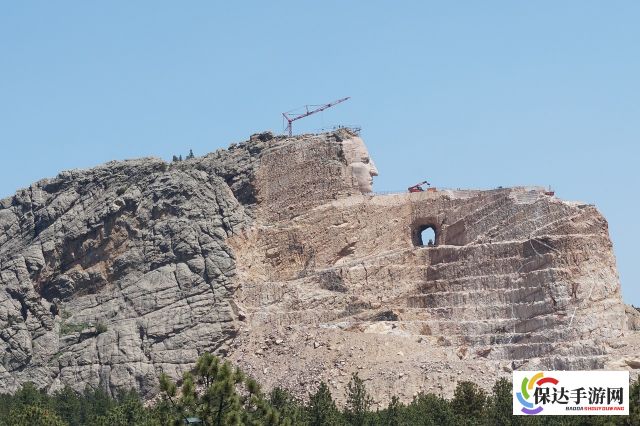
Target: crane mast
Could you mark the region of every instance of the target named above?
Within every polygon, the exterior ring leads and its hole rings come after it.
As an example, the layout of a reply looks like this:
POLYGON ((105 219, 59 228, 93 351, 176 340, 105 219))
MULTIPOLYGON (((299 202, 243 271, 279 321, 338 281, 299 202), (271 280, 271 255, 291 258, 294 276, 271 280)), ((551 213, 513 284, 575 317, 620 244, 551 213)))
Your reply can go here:
POLYGON ((350 97, 345 97, 329 103, 322 105, 318 106, 316 109, 310 110, 309 107, 313 107, 317 105, 304 105, 305 112, 297 114, 294 114, 290 111, 282 113, 283 117, 288 122, 286 127, 289 136, 292 136, 292 123, 295 121, 308 116, 325 110, 331 107, 350 99, 350 97))

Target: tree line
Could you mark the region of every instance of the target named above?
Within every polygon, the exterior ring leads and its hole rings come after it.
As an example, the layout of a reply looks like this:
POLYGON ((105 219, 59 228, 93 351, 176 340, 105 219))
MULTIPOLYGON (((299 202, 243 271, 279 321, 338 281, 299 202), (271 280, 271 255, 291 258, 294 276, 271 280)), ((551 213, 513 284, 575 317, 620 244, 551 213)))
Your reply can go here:
MULTIPOLYGON (((183 161, 183 159, 182 155, 173 155, 172 160, 172 162, 176 162, 183 161)), ((189 154, 187 154, 186 159, 187 160, 195 158, 195 156, 192 150, 190 148, 189 154)))
POLYGON ((500 379, 495 383, 491 392, 486 392, 474 383, 467 381, 458 382, 452 399, 446 399, 431 393, 417 395, 410 403, 403 403, 394 395, 385 409, 373 409, 373 400, 363 380, 356 374, 352 375, 346 391, 346 402, 344 406, 337 405, 327 385, 323 383, 303 402, 284 389, 276 388, 266 394, 257 382, 229 363, 209 354, 204 354, 197 361, 193 370, 184 374, 179 384, 164 374, 160 376, 160 395, 154 402, 146 404, 135 391, 122 392, 112 398, 105 390, 88 388, 81 394, 68 387, 50 394, 27 382, 15 394, 0 394, 0 425, 15 426, 73 426, 86 425, 109 426, 203 425, 210 426, 246 425, 283 426, 293 425, 316 426, 487 425, 640 425, 640 379, 632 384, 630 392, 630 416, 534 416, 530 417, 512 416, 512 386, 508 380, 500 379))

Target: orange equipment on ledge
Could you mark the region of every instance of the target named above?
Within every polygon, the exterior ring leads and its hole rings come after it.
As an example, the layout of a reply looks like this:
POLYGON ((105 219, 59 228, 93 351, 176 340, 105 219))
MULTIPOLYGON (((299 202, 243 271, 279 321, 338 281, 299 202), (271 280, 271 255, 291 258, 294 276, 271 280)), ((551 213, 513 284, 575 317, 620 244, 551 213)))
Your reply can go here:
POLYGON ((554 196, 555 194, 555 192, 551 187, 550 185, 547 191, 546 189, 544 192, 545 195, 550 196, 554 196))
MULTIPOLYGON (((426 184, 426 185, 430 186, 430 183, 426 181, 422 181, 424 182, 421 182, 409 187, 408 190, 411 193, 420 192, 424 192, 424 190, 422 187, 422 185, 426 184)), ((432 192, 431 189, 432 188, 428 188, 429 191, 432 192)))

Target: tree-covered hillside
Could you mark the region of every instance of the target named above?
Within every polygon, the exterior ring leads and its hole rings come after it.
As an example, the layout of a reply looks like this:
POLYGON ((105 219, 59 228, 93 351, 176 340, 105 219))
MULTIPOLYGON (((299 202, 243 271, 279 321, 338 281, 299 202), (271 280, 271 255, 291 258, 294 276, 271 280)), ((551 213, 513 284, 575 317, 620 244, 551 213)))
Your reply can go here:
POLYGON ((310 395, 307 401, 298 400, 286 390, 277 388, 265 394, 257 382, 229 363, 207 353, 197 360, 195 368, 176 383, 163 374, 160 378, 161 394, 156 401, 145 404, 135 392, 124 392, 113 398, 100 389, 87 389, 81 394, 67 388, 49 395, 30 384, 25 385, 13 395, 0 394, 0 425, 23 426, 93 425, 116 426, 131 426, 182 425, 186 424, 219 426, 228 425, 390 426, 413 425, 640 425, 640 379, 632 385, 630 394, 631 412, 630 416, 606 416, 530 417, 512 416, 511 383, 503 379, 496 382, 491 393, 487 393, 470 381, 459 381, 453 398, 448 400, 433 394, 420 394, 407 404, 401 403, 395 396, 385 410, 372 409, 372 400, 362 379, 354 373, 347 388, 345 407, 337 407, 326 384, 321 383, 316 392, 310 395))

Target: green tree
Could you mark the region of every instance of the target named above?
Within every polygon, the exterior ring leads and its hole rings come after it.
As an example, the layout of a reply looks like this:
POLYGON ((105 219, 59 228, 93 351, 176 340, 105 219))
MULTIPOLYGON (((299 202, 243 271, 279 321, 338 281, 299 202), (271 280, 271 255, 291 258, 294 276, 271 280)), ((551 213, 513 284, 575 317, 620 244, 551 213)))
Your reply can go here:
POLYGON ((365 425, 367 422, 367 415, 371 407, 373 400, 367 391, 364 383, 357 373, 354 373, 347 387, 347 393, 346 414, 349 421, 352 425, 359 426, 365 425))
POLYGON ((170 402, 166 399, 162 399, 149 408, 149 414, 152 419, 156 422, 161 425, 169 425, 174 424, 175 420, 174 409, 170 402))
POLYGON ((457 416, 471 424, 478 424, 482 422, 484 415, 485 406, 487 398, 486 392, 479 387, 475 383, 467 381, 462 381, 457 384, 452 401, 451 400, 452 407, 457 416))
POLYGON ((134 398, 126 398, 118 404, 110 409, 104 416, 97 417, 92 424, 99 426, 131 426, 129 425, 143 426, 160 425, 160 423, 152 420, 152 418, 142 404, 139 398, 132 397, 134 398))
POLYGON ((489 424, 498 426, 511 425, 513 416, 513 406, 512 383, 503 377, 494 384, 492 396, 487 399, 488 421, 489 424))
POLYGON ((328 387, 323 381, 319 386, 317 391, 309 397, 309 403, 307 407, 308 415, 308 421, 310 426, 330 426, 343 425, 342 417, 334 402, 328 387))
POLYGON ((93 422, 98 417, 105 416, 110 409, 116 404, 113 398, 102 389, 95 389, 87 386, 82 396, 84 402, 83 404, 82 415, 83 421, 89 424, 93 422))
POLYGON ((405 408, 400 402, 398 397, 394 395, 391 400, 387 408, 383 418, 383 424, 387 426, 400 426, 406 424, 404 420, 404 416, 405 408))
POLYGON ((14 398, 17 404, 28 406, 38 406, 45 407, 49 405, 48 397, 45 393, 36 388, 34 384, 30 382, 27 382, 15 393, 14 398))
POLYGON ((630 385, 629 402, 630 408, 629 415, 624 424, 629 425, 640 425, 640 377, 638 377, 634 383, 630 385))
POLYGON ((439 426, 442 425, 453 425, 457 424, 457 420, 449 401, 439 396, 432 394, 427 394, 419 393, 407 407, 406 413, 407 424, 414 425, 414 424, 439 426))
POLYGON ((85 402, 78 393, 66 385, 64 388, 55 392, 52 397, 52 404, 53 408, 60 418, 64 419, 71 426, 80 426, 86 424, 86 421, 83 414, 83 405, 85 402))
POLYGON ((9 418, 7 424, 10 426, 63 426, 67 425, 64 421, 49 409, 38 405, 18 405, 15 409, 10 412, 9 418))
POLYGON ((210 354, 205 354, 197 360, 194 371, 183 376, 180 393, 177 384, 164 374, 160 378, 160 387, 164 401, 163 410, 157 412, 168 424, 178 424, 189 416, 197 416, 207 425, 220 426, 224 425, 257 424, 268 426, 283 424, 279 412, 266 401, 258 383, 254 380, 246 377, 241 370, 233 368, 229 362, 222 362, 216 357, 210 354))
POLYGON ((269 398, 269 402, 274 409, 278 410, 282 417, 283 422, 289 423, 293 425, 302 425, 307 424, 307 420, 302 402, 295 397, 288 391, 279 387, 275 387, 271 392, 269 398))
POLYGON ((6 394, 0 394, 0 425, 2 426, 6 425, 6 418, 8 420, 10 411, 13 405, 13 396, 6 394))

